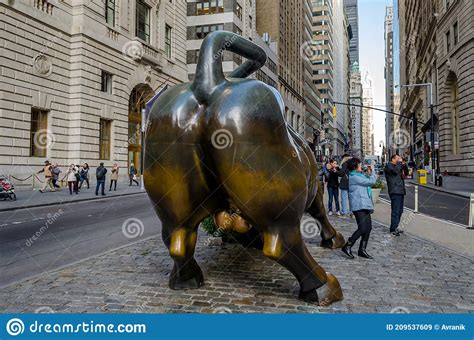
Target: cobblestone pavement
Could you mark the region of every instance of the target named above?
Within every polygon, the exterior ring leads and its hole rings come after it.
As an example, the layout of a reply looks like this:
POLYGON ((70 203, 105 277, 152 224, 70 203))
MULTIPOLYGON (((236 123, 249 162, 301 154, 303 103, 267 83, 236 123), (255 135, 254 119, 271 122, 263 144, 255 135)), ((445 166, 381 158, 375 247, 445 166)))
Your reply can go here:
MULTIPOLYGON (((205 275, 206 285, 199 290, 173 291, 168 288, 168 277, 172 264, 159 235, 71 266, 0 290, 0 310, 4 312, 61 312, 92 313, 96 312, 169 313, 198 312, 204 313, 253 312, 280 313, 330 313, 337 312, 364 313, 368 312, 387 313, 393 311, 419 313, 474 313, 473 260, 432 244, 409 236, 393 237, 383 227, 375 225, 368 250, 376 259, 371 261, 357 258, 353 260, 346 259, 340 250, 327 250, 319 247, 319 236, 306 241, 311 252, 323 267, 337 276, 343 288, 345 300, 325 308, 297 300, 298 284, 291 274, 274 262, 265 258, 259 250, 245 249, 236 244, 213 245, 202 231, 197 248, 197 259, 205 275)), ((331 219, 346 237, 355 229, 353 220, 331 219)))

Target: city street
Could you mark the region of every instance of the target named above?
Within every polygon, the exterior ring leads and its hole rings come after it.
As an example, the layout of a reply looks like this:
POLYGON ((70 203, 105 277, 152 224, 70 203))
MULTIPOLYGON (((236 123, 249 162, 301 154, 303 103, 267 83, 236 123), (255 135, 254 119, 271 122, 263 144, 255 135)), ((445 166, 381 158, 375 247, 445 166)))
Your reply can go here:
POLYGON ((143 194, 75 203, 9 211, 0 213, 0 268, 0 287, 15 281, 46 272, 95 255, 100 254, 147 237, 159 234, 160 230, 160 223, 153 210, 147 196, 143 194), (127 237, 121 228, 127 220, 131 221, 129 228, 133 228, 133 219, 139 219, 146 227, 136 226, 140 232, 133 233, 127 237), (37 232, 41 235, 35 240, 31 240, 37 232), (42 228, 46 231, 41 232, 42 228))
MULTIPOLYGON (((204 273, 206 284, 202 289, 187 291, 173 291, 168 288, 168 276, 173 262, 161 240, 160 224, 146 195, 140 194, 95 201, 1 213, 0 217, 9 221, 8 225, 0 228, 0 247, 1 269, 0 310, 7 312, 32 312, 36 311, 63 312, 199 312, 207 313, 246 312, 286 313, 291 312, 381 312, 462 313, 474 311, 474 293, 472 289, 473 259, 406 234, 401 237, 394 237, 387 233, 387 229, 375 223, 369 246, 370 253, 376 258, 372 262, 359 258, 348 260, 340 250, 327 250, 319 247, 319 236, 306 238, 309 250, 325 269, 339 277, 346 299, 327 308, 320 307, 297 300, 298 285, 290 273, 255 249, 244 249, 240 245, 215 243, 204 231, 200 231, 196 255, 204 273), (44 224, 48 214, 56 214, 61 208, 63 212, 29 248, 26 243, 44 224), (136 229, 123 229, 124 222, 134 217, 136 229)), ((346 237, 355 229, 354 220, 331 217, 331 220, 346 237)))
MULTIPOLYGON (((418 186, 419 190, 419 212, 431 216, 449 221, 455 222, 460 224, 467 225, 469 218, 469 198, 449 194, 433 190, 422 186, 418 186)), ((415 185, 407 182, 406 187, 405 206, 411 209, 414 209, 415 203, 415 185)), ((379 196, 384 199, 389 200, 386 186, 379 196)))

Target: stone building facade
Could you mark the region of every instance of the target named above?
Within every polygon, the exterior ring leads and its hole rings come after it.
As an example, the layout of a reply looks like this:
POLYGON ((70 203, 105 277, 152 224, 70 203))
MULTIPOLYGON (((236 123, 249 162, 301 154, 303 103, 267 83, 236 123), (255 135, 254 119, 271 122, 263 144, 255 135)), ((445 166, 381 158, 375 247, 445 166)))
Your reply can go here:
POLYGON ((351 154, 356 157, 363 158, 362 127, 362 117, 363 93, 362 80, 358 62, 354 62, 351 72, 350 85, 350 92, 349 103, 356 105, 350 107, 351 117, 351 129, 352 131, 351 136, 352 140, 351 147, 351 154))
POLYGON ((126 175, 126 169, 132 161, 140 170, 141 148, 140 141, 141 111, 146 101, 161 87, 166 84, 172 85, 186 80, 186 5, 184 1, 130 0, 126 1, 74 0, 53 1, 45 0, 0 1, 0 38, 2 49, 0 56, 0 164, 1 172, 22 179, 39 170, 46 159, 58 162, 63 168, 71 163, 80 164, 87 162, 92 168, 103 162, 110 167, 115 161, 122 169, 121 174, 126 175))
POLYGON ((414 137, 412 144, 417 164, 430 168, 432 158, 437 171, 463 176, 474 177, 474 124, 472 119, 474 96, 473 92, 474 84, 474 3, 469 0, 439 0, 427 2, 408 0, 400 0, 399 5, 401 65, 400 75, 401 85, 408 85, 428 83, 432 86, 418 86, 404 89, 401 93, 401 111, 407 117, 418 118, 416 123, 400 118, 401 127, 411 132, 414 137), (430 143, 431 119, 429 104, 431 99, 434 106, 435 153, 430 143), (412 19, 415 14, 426 19, 417 21, 412 19))
POLYGON ((437 22, 436 52, 437 58, 436 64, 438 96, 439 144, 439 168, 441 172, 447 171, 452 174, 470 177, 474 177, 474 2, 470 0, 444 0, 439 5, 439 16, 437 22))

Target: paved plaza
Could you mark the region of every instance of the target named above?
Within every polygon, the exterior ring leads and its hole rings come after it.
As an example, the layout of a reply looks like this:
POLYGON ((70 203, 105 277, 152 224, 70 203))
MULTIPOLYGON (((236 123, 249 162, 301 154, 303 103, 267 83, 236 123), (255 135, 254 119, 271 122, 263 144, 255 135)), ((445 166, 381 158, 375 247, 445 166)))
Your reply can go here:
MULTIPOLYGON (((274 313, 381 313, 400 312, 423 313, 474 313, 473 260, 447 249, 408 235, 397 237, 390 236, 385 227, 375 224, 368 250, 376 258, 372 261, 358 258, 352 260, 346 259, 340 250, 327 250, 319 247, 319 237, 305 240, 312 254, 326 270, 335 274, 341 283, 345 297, 344 301, 323 308, 297 300, 298 284, 289 272, 264 256, 257 249, 245 249, 236 244, 220 244, 209 238, 204 232, 200 233, 196 255, 205 277, 205 286, 198 290, 176 291, 168 289, 168 276, 173 264, 158 234, 144 240, 72 265, 7 287, 0 290, 0 309, 4 312, 59 312, 100 313, 104 312, 159 313, 251 313, 255 312, 274 313)), ((333 217, 332 221, 343 234, 347 237, 355 227, 354 220, 333 217)))

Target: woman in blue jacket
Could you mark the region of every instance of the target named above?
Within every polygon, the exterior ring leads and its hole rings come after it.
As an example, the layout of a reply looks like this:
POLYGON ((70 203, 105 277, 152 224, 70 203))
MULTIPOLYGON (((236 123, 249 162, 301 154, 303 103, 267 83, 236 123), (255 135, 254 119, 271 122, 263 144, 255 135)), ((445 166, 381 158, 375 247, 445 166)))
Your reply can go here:
POLYGON ((353 259, 354 257, 351 249, 360 237, 361 238, 358 256, 363 258, 372 259, 372 258, 366 251, 368 241, 372 227, 371 215, 374 209, 372 198, 371 185, 376 182, 376 174, 370 166, 368 168, 368 175, 365 175, 362 171, 362 165, 360 159, 356 158, 353 158, 347 161, 347 166, 349 173, 349 201, 350 209, 353 213, 356 219, 358 228, 348 240, 342 250, 349 258, 353 259))

